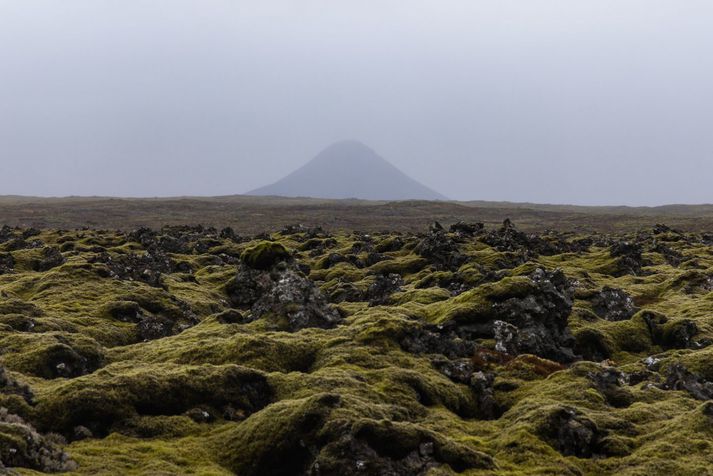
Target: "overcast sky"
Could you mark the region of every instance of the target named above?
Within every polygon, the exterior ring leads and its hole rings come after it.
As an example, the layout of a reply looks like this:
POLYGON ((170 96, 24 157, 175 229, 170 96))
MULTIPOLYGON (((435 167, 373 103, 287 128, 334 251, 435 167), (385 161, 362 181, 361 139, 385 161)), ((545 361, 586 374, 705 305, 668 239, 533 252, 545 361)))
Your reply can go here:
POLYGON ((359 139, 416 179, 452 198, 560 203, 645 205, 713 202, 713 3, 709 0, 431 0, 214 1, 206 0, 0 0, 0 194, 157 196, 176 195, 217 195, 241 193, 281 178, 337 139, 359 139))

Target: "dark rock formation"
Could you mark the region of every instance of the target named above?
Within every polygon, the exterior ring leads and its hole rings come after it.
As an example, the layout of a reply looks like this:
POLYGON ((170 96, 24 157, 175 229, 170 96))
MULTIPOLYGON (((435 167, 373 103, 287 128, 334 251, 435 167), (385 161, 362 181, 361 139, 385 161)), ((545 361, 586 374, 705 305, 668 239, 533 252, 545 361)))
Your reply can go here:
POLYGON ((560 269, 550 272, 539 268, 530 277, 535 286, 532 293, 526 296, 506 298, 493 304, 492 309, 493 319, 490 324, 491 333, 496 339, 496 346, 501 350, 512 354, 529 353, 558 361, 570 361, 574 359, 572 348, 575 342, 567 326, 567 320, 572 308, 572 291, 571 284, 560 269))
POLYGON ((13 272, 15 262, 11 253, 0 253, 0 275, 9 273, 13 272))
POLYGON ((602 394, 609 405, 618 408, 627 407, 633 403, 634 399, 633 395, 624 387, 628 381, 628 376, 619 371, 614 368, 606 368, 601 371, 588 373, 588 377, 592 382, 595 388, 602 394))
POLYGON ((701 400, 708 400, 713 399, 713 383, 704 379, 689 371, 686 367, 678 362, 667 369, 665 382, 660 386, 664 389, 669 390, 678 390, 687 392, 696 399, 701 400))
POLYGON ((399 274, 391 273, 387 275, 380 274, 375 277, 375 281, 368 287, 365 297, 369 300, 369 305, 372 306, 388 303, 391 294, 399 290, 403 284, 403 279, 399 274))
POLYGON ((601 318, 611 321, 619 321, 628 319, 637 312, 633 299, 623 290, 606 286, 591 299, 592 307, 595 313, 601 318))
POLYGON ((32 266, 35 271, 43 272, 53 268, 59 266, 65 262, 65 260, 58 248, 54 247, 45 247, 42 252, 42 257, 32 263, 32 266))
POLYGON ((328 328, 333 327, 341 321, 341 317, 337 310, 331 307, 319 289, 307 278, 298 271, 286 266, 278 266, 269 272, 270 282, 269 288, 265 291, 251 307, 253 318, 257 319, 265 317, 269 317, 276 321, 278 327, 294 332, 306 327, 315 327, 328 328))
POLYGON ((643 271, 642 267, 649 264, 642 258, 642 253, 643 249, 641 244, 628 241, 617 241, 611 246, 610 251, 611 256, 617 259, 617 269, 614 276, 622 276, 626 274, 642 275, 643 271))
POLYGON ((278 328, 294 332, 306 327, 315 327, 328 328, 333 327, 342 319, 337 310, 331 307, 319 289, 300 270, 283 247, 273 247, 266 245, 259 245, 244 253, 235 279, 229 283, 226 289, 233 304, 239 306, 251 306, 252 319, 270 318, 278 328))
POLYGON ((34 397, 34 395, 29 386, 16 380, 9 375, 4 367, 0 364, 0 394, 11 395, 19 395, 27 404, 32 404, 34 397))
POLYGON ((46 473, 68 471, 76 469, 76 465, 60 447, 64 442, 57 438, 52 438, 39 434, 34 427, 18 416, 10 413, 6 408, 0 408, 0 473, 3 466, 11 468, 27 468, 46 473))
POLYGON ((122 255, 111 255, 105 252, 98 254, 89 260, 90 263, 100 263, 106 265, 107 271, 107 277, 124 280, 141 281, 155 287, 162 287, 162 273, 168 274, 175 271, 175 265, 171 259, 164 253, 155 247, 141 255, 131 253, 122 255))
POLYGON ((600 442, 604 435, 592 421, 581 415, 574 408, 564 407, 551 413, 538 429, 538 434, 562 454, 566 456, 575 456, 581 458, 590 458, 601 453, 601 447, 600 442))
POLYGON ((465 262, 467 258, 459 252, 458 247, 455 241, 447 236, 442 226, 437 222, 430 226, 429 232, 414 249, 415 253, 427 259, 438 268, 443 269, 449 269, 453 270, 457 269, 465 262))

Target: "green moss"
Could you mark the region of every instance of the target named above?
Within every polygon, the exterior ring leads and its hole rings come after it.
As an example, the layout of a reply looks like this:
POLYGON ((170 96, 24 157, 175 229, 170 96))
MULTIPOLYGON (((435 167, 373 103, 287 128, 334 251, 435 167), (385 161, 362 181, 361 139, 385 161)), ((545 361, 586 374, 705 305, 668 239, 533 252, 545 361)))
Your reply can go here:
POLYGON ((290 258, 290 254, 282 244, 268 241, 263 241, 244 250, 241 256, 241 260, 247 265, 253 268, 267 270, 278 262, 286 260, 290 258))
POLYGON ((459 249, 468 259, 458 271, 437 271, 411 251, 420 238, 414 234, 378 233, 369 237, 340 231, 324 245, 299 234, 241 243, 212 237, 197 254, 170 254, 182 271, 163 273, 160 288, 110 275, 106 265, 91 262, 102 246, 110 256, 147 251, 139 243, 128 243, 121 233, 87 230, 60 232, 48 230, 38 236, 49 246, 63 247, 66 263, 43 272, 35 269, 42 249, 10 251, 19 264, 12 274, 0 275, 0 360, 10 376, 28 386, 34 395, 30 400, 0 385, 0 404, 44 432, 58 431, 71 441, 61 445, 78 464, 76 474, 278 474, 319 465, 326 475, 353 467, 357 455, 370 454, 365 464, 387 466, 429 455, 429 474, 706 474, 711 454, 710 406, 685 392, 660 388, 669 367, 679 362, 700 377, 713 382, 713 347, 697 348, 713 336, 713 293, 707 292, 713 254, 696 235, 668 243, 689 259, 678 268, 663 263, 658 253, 645 255, 656 263, 642 276, 616 276, 619 264, 606 248, 536 257, 524 262, 521 252, 498 252, 477 237, 460 238, 459 249), (527 276, 535 267, 560 268, 575 281, 576 302, 568 323, 577 343, 576 350, 594 361, 563 365, 530 355, 508 356, 495 352, 493 340, 476 340, 478 355, 447 358, 432 348, 415 349, 404 343, 424 329, 457 339, 444 324, 478 324, 491 318, 492 304, 511 297, 527 297, 535 289, 527 276), (236 276, 237 256, 247 265, 266 269, 285 259, 311 268, 310 277, 329 296, 346 284, 365 292, 378 274, 399 273, 405 282, 386 305, 370 307, 366 301, 340 303, 345 320, 333 329, 305 329, 293 333, 275 332, 265 318, 252 321, 249 309, 240 309, 245 319, 219 320, 220 313, 231 312, 223 286, 236 276), (597 426, 599 458, 564 456, 541 430, 549 415, 566 407, 597 426), (624 289, 643 310, 628 320, 610 323, 591 313, 591 295, 606 286, 624 289), (167 318, 177 323, 176 335, 145 342, 135 342, 137 315, 167 318), (318 270, 329 253, 353 254, 355 244, 362 260, 370 250, 386 253, 389 259, 369 266, 344 262, 318 270), (613 366, 633 379, 611 389, 597 387, 594 378, 613 366), (452 372, 469 366, 494 377, 493 387, 485 390, 452 372), (58 362, 88 363, 78 374, 57 375, 58 362), (693 323, 697 329, 693 344, 684 346, 678 338, 693 323), (453 297, 447 288, 455 280, 473 288, 453 297), (79 425, 89 427, 94 437, 71 442, 79 425), (495 401, 501 410, 485 420, 483 407, 495 401), (649 355, 661 360, 648 368, 644 361, 649 355))

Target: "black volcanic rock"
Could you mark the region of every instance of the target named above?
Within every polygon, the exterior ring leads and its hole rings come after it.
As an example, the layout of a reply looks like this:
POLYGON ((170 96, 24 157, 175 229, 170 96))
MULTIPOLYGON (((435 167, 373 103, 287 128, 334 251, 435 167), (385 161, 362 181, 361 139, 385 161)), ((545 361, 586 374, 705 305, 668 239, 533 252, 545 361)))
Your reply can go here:
POLYGON ((247 195, 305 197, 340 199, 352 198, 376 200, 447 200, 444 196, 432 190, 406 175, 368 147, 356 141, 342 141, 329 146, 308 163, 277 182, 251 191, 247 195))

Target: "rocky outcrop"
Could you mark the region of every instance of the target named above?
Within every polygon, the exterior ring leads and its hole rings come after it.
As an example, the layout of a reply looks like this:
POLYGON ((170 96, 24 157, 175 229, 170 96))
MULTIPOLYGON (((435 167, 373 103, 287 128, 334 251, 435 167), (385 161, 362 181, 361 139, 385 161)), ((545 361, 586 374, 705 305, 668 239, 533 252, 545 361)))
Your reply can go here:
POLYGON ((466 257, 460 253, 456 242, 447 235, 440 223, 436 222, 431 226, 427 235, 418 244, 413 251, 420 256, 428 260, 439 269, 449 269, 454 270, 461 266, 465 261, 466 257))
POLYGON ((4 467, 9 468, 26 468, 47 473, 61 472, 76 469, 76 464, 70 458, 68 454, 61 450, 61 445, 65 442, 59 437, 44 436, 37 432, 34 427, 16 415, 9 413, 7 409, 0 407, 0 473, 4 467))
POLYGON ((315 327, 328 328, 333 327, 341 321, 341 317, 337 310, 328 303, 326 298, 315 284, 301 272, 298 266, 282 245, 275 246, 265 243, 244 252, 236 277, 226 289, 232 303, 237 306, 250 306, 251 320, 267 318, 278 328, 294 332, 307 327, 315 327))
POLYGON ((623 290, 606 286, 591 299, 593 311, 601 318, 610 321, 619 321, 628 319, 636 313, 637 309, 632 298, 623 290))
POLYGON ((496 349, 511 354, 529 353, 557 361, 573 361, 575 356, 572 350, 574 341, 567 326, 568 317, 572 308, 572 285, 561 270, 547 271, 540 268, 531 275, 530 279, 534 285, 532 293, 521 297, 506 297, 502 300, 494 303, 491 310, 493 318, 490 325, 496 342, 496 349))

